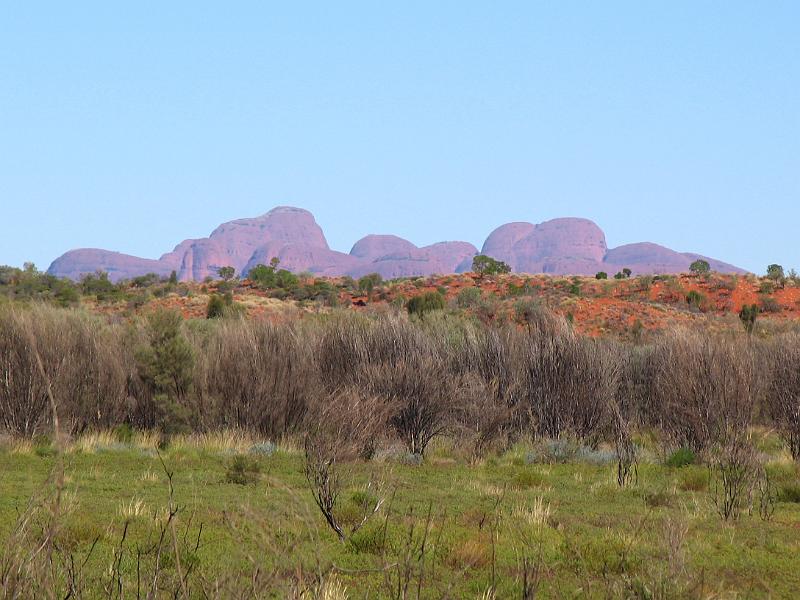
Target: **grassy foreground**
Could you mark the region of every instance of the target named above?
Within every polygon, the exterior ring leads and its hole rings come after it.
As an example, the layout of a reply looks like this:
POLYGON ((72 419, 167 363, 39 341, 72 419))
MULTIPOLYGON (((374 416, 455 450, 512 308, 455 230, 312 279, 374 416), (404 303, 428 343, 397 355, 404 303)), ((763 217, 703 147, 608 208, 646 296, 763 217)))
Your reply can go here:
MULTIPOLYGON (((145 597, 155 572, 159 596, 214 597, 285 597, 293 593, 311 598, 495 598, 629 597, 638 598, 792 598, 800 592, 800 483, 797 467, 775 452, 768 467, 776 492, 775 512, 769 522, 745 512, 737 522, 723 523, 710 500, 705 466, 666 467, 654 458, 639 465, 637 484, 618 488, 614 462, 605 462, 602 451, 588 460, 566 464, 538 464, 534 447, 520 444, 505 454, 471 465, 441 441, 419 465, 409 464, 402 454, 382 453, 374 460, 340 467, 345 486, 338 503, 340 520, 351 527, 361 521, 360 507, 382 493, 387 499, 375 516, 344 542, 339 541, 315 506, 305 478, 302 453, 295 449, 254 445, 247 438, 176 440, 158 455, 146 439, 123 444, 100 437, 76 442, 64 455, 64 479, 53 550, 61 584, 77 567, 84 597, 138 597, 145 597), (166 471, 174 473, 174 529, 167 528, 171 492, 166 471), (149 552, 165 530, 167 539, 162 553, 149 552), (244 471, 231 468, 237 456, 243 456, 244 471)), ((19 537, 20 522, 29 522, 33 536, 53 523, 54 483, 46 483, 59 458, 48 448, 8 443, 0 451, 0 544, 6 565, 12 544, 31 543, 19 537)))

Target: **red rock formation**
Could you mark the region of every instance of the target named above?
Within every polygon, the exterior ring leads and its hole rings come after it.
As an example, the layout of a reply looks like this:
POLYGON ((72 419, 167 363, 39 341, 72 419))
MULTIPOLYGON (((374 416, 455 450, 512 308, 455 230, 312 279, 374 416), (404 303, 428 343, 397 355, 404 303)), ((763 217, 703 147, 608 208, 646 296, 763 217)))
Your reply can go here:
MULTIPOLYGON (((408 241, 393 235, 369 235, 355 243, 349 255, 330 249, 321 229, 309 211, 282 205, 259 217, 235 220, 221 225, 207 238, 184 241, 157 260, 145 259, 109 251, 92 249, 73 250, 54 261, 49 270, 50 274, 78 279, 82 274, 103 270, 115 281, 148 273, 167 275, 174 269, 181 280, 199 280, 215 275, 220 267, 232 265, 240 274, 277 256, 282 267, 296 272, 305 271, 328 276, 347 274, 355 277, 378 271, 384 278, 451 273, 469 271, 477 248, 466 242, 443 242, 419 248, 408 241)), ((679 253, 654 244, 641 243, 608 250, 602 230, 590 220, 575 218, 552 219, 537 225, 519 222, 506 224, 494 230, 484 244, 482 253, 507 262, 515 272, 566 274, 593 274, 601 270, 612 272, 627 267, 638 273, 684 272, 699 255, 679 253)), ((709 259, 712 269, 725 272, 742 272, 734 266, 709 259)))

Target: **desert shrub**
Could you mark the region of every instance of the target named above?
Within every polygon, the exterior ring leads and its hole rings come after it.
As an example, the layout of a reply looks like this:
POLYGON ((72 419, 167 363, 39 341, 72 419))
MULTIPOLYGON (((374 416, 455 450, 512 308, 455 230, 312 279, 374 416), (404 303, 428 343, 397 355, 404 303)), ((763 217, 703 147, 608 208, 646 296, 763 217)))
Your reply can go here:
POLYGON ((752 347, 740 340, 715 338, 710 336, 679 331, 668 334, 661 340, 654 353, 655 369, 653 377, 653 400, 657 406, 655 410, 656 423, 673 443, 696 451, 704 449, 718 441, 724 432, 734 429, 746 430, 751 424, 760 381, 756 374, 752 347))
POLYGON ((128 393, 128 375, 132 359, 118 328, 106 328, 98 319, 41 305, 24 309, 0 308, 0 421, 5 431, 30 438, 40 433, 49 431, 52 424, 52 412, 48 398, 48 384, 57 405, 61 429, 68 433, 79 433, 91 427, 110 427, 123 420, 125 403, 128 393))
POLYGON ((236 455, 230 462, 226 470, 225 479, 226 483, 231 483, 239 485, 247 485, 256 483, 260 473, 260 466, 256 460, 243 455, 236 455))
POLYGON ((781 487, 778 494, 778 501, 790 503, 800 503, 800 484, 794 483, 796 484, 786 484, 781 487))
POLYGON ((84 275, 81 279, 80 286, 83 294, 95 296, 98 302, 116 301, 122 298, 123 292, 120 286, 114 284, 109 278, 108 273, 99 271, 97 273, 84 275))
POLYGON ((749 305, 744 305, 739 312, 739 318, 745 330, 748 334, 752 334, 754 330, 757 318, 760 311, 758 305, 754 304, 749 305))
POLYGON ((694 451, 689 448, 681 447, 673 452, 664 463, 669 467, 678 468, 694 464, 696 461, 696 456, 694 451))
POLYGON ((673 496, 664 490, 651 490, 645 492, 643 497, 646 505, 651 508, 658 508, 670 506, 674 499, 673 496))
POLYGON ((415 315, 422 316, 429 312, 437 310, 441 310, 445 308, 445 303, 444 296, 437 291, 431 291, 415 296, 408 301, 406 305, 406 309, 410 315, 415 315))
POLYGON ((236 320, 224 322, 212 332, 205 345, 198 371, 200 414, 208 426, 219 426, 253 430, 266 438, 277 439, 299 430, 307 412, 310 399, 314 393, 316 379, 311 361, 311 349, 308 342, 290 325, 274 325, 264 321, 247 321, 236 320))
POLYGON ((253 455, 265 457, 271 456, 276 452, 277 448, 275 444, 271 442, 264 442, 255 444, 249 448, 248 452, 253 455))
POLYGON ((728 430, 718 444, 712 449, 709 467, 709 493, 716 510, 724 520, 736 520, 747 506, 757 482, 759 467, 754 449, 745 432, 738 430, 728 430))
POLYGON ((449 422, 454 390, 445 367, 445 356, 442 344, 413 324, 395 317, 385 317, 373 323, 364 319, 342 318, 332 321, 322 334, 317 351, 317 359, 322 381, 330 388, 351 386, 367 395, 382 400, 388 407, 388 426, 406 445, 409 452, 422 455, 431 439, 444 431, 449 422))
POLYGON ((529 468, 523 468, 514 473, 511 479, 511 486, 517 489, 525 489, 533 487, 537 487, 543 485, 544 479, 541 473, 529 468))
POLYGON ((474 458, 482 457, 494 446, 521 431, 524 418, 516 397, 516 371, 512 355, 512 347, 515 331, 505 328, 500 330, 475 324, 444 331, 436 334, 448 339, 444 354, 454 387, 454 394, 459 398, 454 414, 460 435, 474 458))
POLYGON ((760 308, 761 312, 768 313, 777 313, 781 312, 782 308, 778 301, 774 297, 768 296, 762 298, 760 302, 760 308))
POLYGON ((135 351, 138 374, 150 394, 152 400, 145 427, 157 427, 169 433, 186 429, 193 417, 199 416, 190 403, 190 393, 193 387, 193 372, 196 354, 183 333, 183 320, 180 312, 160 309, 146 315, 143 325, 143 339, 135 351))
POLYGON ((775 424, 781 436, 787 444, 794 459, 800 461, 800 334, 792 333, 780 337, 771 343, 768 348, 770 360, 770 371, 765 402, 768 414, 775 424))
POLYGON ((472 267, 472 271, 476 273, 480 276, 502 274, 509 273, 511 270, 510 266, 504 262, 485 255, 478 255, 473 258, 472 267))
POLYGON ((710 272, 710 264, 705 260, 701 259, 697 259, 691 263, 690 268, 690 272, 697 274, 706 274, 710 272))
POLYGON ((609 421, 609 407, 619 387, 619 364, 609 346, 578 336, 564 321, 543 313, 529 324, 516 349, 518 353, 520 386, 518 394, 532 418, 532 427, 537 435, 555 439, 566 433, 572 434, 581 439, 596 439, 609 421))
POLYGON ((457 295, 456 300, 458 307, 463 309, 472 307, 478 303, 481 297, 481 289, 474 287, 466 287, 461 289, 457 295))
POLYGON ((701 310, 705 307, 707 300, 705 296, 696 290, 692 290, 687 293, 686 300, 687 304, 700 310, 701 310))
POLYGON ((208 319, 216 318, 220 318, 224 315, 225 303, 223 297, 217 294, 211 294, 207 304, 206 315, 208 319))
POLYGON ((369 295, 371 295, 376 286, 380 285, 382 282, 382 278, 380 274, 376 273, 372 273, 363 276, 359 279, 357 283, 359 290, 365 292, 369 295))

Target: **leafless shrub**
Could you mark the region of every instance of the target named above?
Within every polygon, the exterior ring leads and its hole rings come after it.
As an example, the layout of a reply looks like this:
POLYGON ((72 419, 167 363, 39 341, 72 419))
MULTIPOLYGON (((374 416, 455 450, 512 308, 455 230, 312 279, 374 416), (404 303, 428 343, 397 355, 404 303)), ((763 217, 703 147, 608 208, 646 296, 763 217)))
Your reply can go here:
POLYGON ((520 396, 530 412, 535 433, 545 437, 556 438, 568 432, 582 439, 595 440, 607 424, 609 416, 609 404, 617 394, 619 379, 619 365, 608 347, 599 342, 578 336, 563 322, 543 318, 529 325, 516 350, 520 364, 520 396))
POLYGON ((36 305, 28 309, 0 309, 0 417, 4 429, 13 434, 28 437, 47 432, 53 427, 47 392, 48 380, 54 395, 59 398, 59 416, 65 433, 78 433, 92 427, 109 427, 123 420, 127 391, 126 362, 130 364, 130 356, 123 347, 121 332, 104 327, 99 320, 80 313, 36 305), (47 378, 43 377, 37 365, 36 350, 47 378))
POLYGON ((446 341, 447 362, 455 398, 454 407, 459 436, 468 447, 473 458, 481 458, 495 444, 509 440, 522 432, 526 420, 518 402, 516 370, 512 355, 512 336, 516 335, 513 329, 494 329, 483 326, 472 326, 452 329, 441 334, 446 341))
POLYGON ((399 317, 388 317, 375 321, 350 318, 333 321, 324 331, 318 345, 317 356, 321 380, 327 388, 346 386, 357 388, 365 394, 383 400, 390 408, 389 427, 405 444, 411 453, 422 455, 431 439, 445 430, 451 411, 453 392, 443 358, 442 347, 413 324, 399 317))
POLYGON ((305 454, 305 475, 315 502, 330 527, 342 541, 357 531, 378 511, 384 502, 378 481, 370 481, 367 485, 360 508, 363 513, 347 532, 338 514, 337 507, 341 492, 346 488, 350 474, 345 464, 363 454, 385 421, 384 404, 379 400, 364 397, 352 390, 344 390, 331 395, 324 404, 317 406, 311 415, 304 446, 305 454))
POLYGON ((755 484, 755 490, 758 495, 758 509, 759 517, 764 521, 770 521, 774 513, 777 500, 777 495, 775 487, 767 471, 763 465, 758 468, 755 484))
POLYGON ((751 501, 751 495, 757 480, 759 466, 756 459, 756 454, 748 435, 739 431, 727 430, 722 440, 712 451, 709 466, 709 491, 711 499, 717 511, 724 520, 736 520, 751 501))
POLYGON ((253 430, 266 437, 276 439, 298 431, 303 423, 315 390, 316 379, 311 360, 309 344, 291 325, 274 325, 267 322, 238 320, 223 322, 211 335, 202 353, 203 358, 199 369, 201 409, 207 427, 232 427, 253 430))
POLYGON ((677 330, 667 335, 657 346, 654 356, 656 363, 653 382, 653 396, 658 412, 658 425, 674 443, 702 451, 722 439, 731 431, 745 431, 751 424, 760 383, 751 346, 739 338, 720 338, 677 330))
POLYGON ((788 445, 792 456, 795 461, 800 461, 800 333, 791 333, 782 336, 770 344, 769 349, 770 369, 766 400, 767 411, 784 440, 788 445))

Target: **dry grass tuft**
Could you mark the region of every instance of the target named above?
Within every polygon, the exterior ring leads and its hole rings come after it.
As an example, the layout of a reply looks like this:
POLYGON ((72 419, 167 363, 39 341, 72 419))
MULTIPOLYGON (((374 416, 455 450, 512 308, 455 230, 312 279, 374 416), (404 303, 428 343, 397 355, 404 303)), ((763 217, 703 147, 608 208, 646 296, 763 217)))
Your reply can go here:
POLYGON ((550 503, 545 501, 543 496, 536 496, 530 505, 526 504, 519 504, 512 509, 511 514, 513 519, 522 521, 538 528, 540 528, 548 523, 551 513, 550 503))
POLYGON ((143 517, 150 517, 150 511, 142 499, 138 498, 132 498, 129 502, 121 504, 118 510, 118 514, 122 517, 127 520, 143 517))

